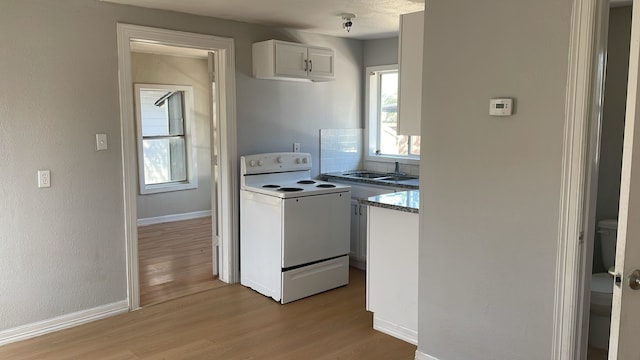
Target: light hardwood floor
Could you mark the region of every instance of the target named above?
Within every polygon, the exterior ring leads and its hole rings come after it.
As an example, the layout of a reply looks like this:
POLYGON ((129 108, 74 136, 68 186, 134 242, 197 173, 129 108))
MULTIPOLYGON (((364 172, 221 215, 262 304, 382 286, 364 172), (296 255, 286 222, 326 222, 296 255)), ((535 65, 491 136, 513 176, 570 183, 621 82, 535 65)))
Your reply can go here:
POLYGON ((416 347, 372 329, 372 314, 365 311, 365 277, 363 271, 350 269, 350 285, 283 305, 238 284, 217 288, 144 308, 140 310, 20 342, 0 347, 0 359, 19 359, 24 360, 47 359, 270 359, 376 359, 410 360, 414 358, 416 347))
POLYGON ((138 228, 138 237, 140 293, 140 306, 145 306, 206 290, 226 285, 212 275, 212 228, 211 217, 142 226, 138 228))

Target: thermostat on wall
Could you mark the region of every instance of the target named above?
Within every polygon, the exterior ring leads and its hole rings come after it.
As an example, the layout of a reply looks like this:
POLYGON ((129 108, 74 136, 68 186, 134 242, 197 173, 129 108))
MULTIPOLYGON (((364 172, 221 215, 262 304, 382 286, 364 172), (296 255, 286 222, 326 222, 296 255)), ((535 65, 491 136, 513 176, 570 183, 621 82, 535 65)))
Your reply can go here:
POLYGON ((513 98, 495 98, 490 100, 490 109, 489 114, 493 116, 508 116, 512 115, 513 102, 513 98))

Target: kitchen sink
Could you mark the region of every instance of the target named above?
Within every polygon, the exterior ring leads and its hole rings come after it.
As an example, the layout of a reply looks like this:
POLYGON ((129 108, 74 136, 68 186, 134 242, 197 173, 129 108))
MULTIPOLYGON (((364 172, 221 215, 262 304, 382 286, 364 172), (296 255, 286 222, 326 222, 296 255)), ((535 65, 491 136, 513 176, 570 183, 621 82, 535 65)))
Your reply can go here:
POLYGON ((355 172, 349 172, 342 174, 345 176, 360 178, 372 179, 382 181, 392 181, 396 182, 399 181, 414 180, 419 178, 414 176, 390 173, 386 173, 365 171, 357 171, 355 172))
POLYGON ((384 174, 372 172, 349 172, 342 175, 360 178, 364 178, 375 179, 387 176, 384 174))
POLYGON ((414 176, 394 175, 392 176, 388 176, 379 178, 375 178, 378 180, 385 181, 398 181, 413 180, 418 178, 414 176))

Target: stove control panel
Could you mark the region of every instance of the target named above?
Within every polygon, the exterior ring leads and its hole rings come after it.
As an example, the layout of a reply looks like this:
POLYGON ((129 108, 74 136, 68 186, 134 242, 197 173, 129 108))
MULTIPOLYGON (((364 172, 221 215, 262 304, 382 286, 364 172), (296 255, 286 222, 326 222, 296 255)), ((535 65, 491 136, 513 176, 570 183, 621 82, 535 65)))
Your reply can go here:
POLYGON ((249 155, 241 157, 241 170, 243 174, 250 174, 263 173, 307 170, 311 170, 311 156, 309 153, 291 152, 285 153, 269 153, 249 155))

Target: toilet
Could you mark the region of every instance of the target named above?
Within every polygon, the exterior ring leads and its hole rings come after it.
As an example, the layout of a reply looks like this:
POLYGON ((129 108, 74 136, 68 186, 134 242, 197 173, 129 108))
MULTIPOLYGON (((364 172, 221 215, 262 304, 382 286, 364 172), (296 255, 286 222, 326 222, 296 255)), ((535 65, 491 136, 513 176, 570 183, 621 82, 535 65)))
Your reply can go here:
MULTIPOLYGON (((591 279, 591 298, 590 307, 589 336, 588 341, 590 346, 599 349, 608 349, 611 311, 613 290, 614 282, 612 276, 606 272, 602 273, 593 273, 591 279)), ((602 260, 605 270, 614 267, 617 236, 617 220, 612 219, 598 221, 598 232, 600 239, 602 260)))

